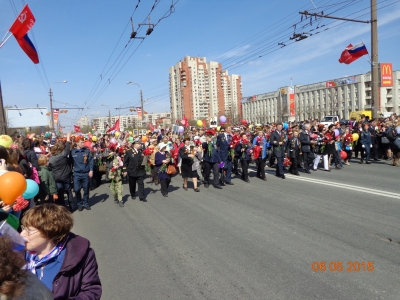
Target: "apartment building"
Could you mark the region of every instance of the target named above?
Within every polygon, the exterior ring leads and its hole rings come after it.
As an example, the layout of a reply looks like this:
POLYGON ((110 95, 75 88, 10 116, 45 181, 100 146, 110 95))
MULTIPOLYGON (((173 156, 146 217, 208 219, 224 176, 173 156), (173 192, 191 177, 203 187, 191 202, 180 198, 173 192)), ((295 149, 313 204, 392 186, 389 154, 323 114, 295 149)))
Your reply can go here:
MULTIPOLYGON (((275 91, 243 98, 242 101, 243 119, 257 123, 274 122, 313 119, 320 119, 327 115, 339 115, 341 119, 348 119, 351 112, 359 110, 372 110, 371 87, 371 74, 367 73, 337 79, 304 85, 295 85, 293 88, 289 86, 282 87, 275 91)), ((375 104, 380 112, 391 112, 399 114, 400 110, 400 71, 393 71, 392 81, 393 85, 389 87, 379 87, 380 97, 375 104)))
POLYGON ((149 113, 143 115, 143 121, 139 121, 137 114, 118 115, 97 117, 92 119, 92 126, 95 126, 97 131, 104 132, 107 130, 107 124, 111 126, 120 118, 120 125, 123 129, 128 128, 138 128, 147 127, 148 123, 150 123, 154 126, 159 126, 163 127, 168 126, 171 122, 171 114, 167 112, 163 113, 149 113))
POLYGON ((169 69, 170 101, 171 117, 173 121, 180 120, 185 116, 189 120, 199 120, 215 118, 222 115, 235 119, 241 118, 241 104, 242 92, 241 77, 238 75, 229 75, 227 71, 222 69, 221 63, 211 61, 207 62, 205 58, 187 56, 169 69))

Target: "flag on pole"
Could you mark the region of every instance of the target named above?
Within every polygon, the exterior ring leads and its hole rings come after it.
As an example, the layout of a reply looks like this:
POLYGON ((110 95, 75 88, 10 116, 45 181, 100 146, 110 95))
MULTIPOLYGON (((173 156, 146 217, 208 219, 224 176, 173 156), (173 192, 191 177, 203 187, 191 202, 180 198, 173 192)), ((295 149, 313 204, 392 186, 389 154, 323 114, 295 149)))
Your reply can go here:
POLYGON ((184 125, 185 127, 189 126, 189 123, 187 118, 186 117, 186 116, 183 117, 184 125))
POLYGON ((349 64, 361 57, 369 53, 364 43, 360 43, 354 46, 351 44, 348 45, 342 53, 340 58, 339 61, 341 63, 349 64))
POLYGON ((38 52, 37 51, 32 42, 29 38, 27 34, 26 34, 21 38, 19 38, 15 37, 18 43, 22 49, 32 61, 34 64, 38 64, 39 62, 38 52))
POLYGON ((78 132, 76 133, 81 132, 81 130, 80 126, 74 125, 74 132, 78 132))
POLYGON ((141 121, 142 121, 142 111, 141 107, 137 107, 136 110, 138 116, 138 120, 141 121))
POLYGON ((107 132, 107 133, 114 130, 116 131, 120 131, 120 119, 118 119, 113 126, 108 129, 107 132))
POLYGON ((12 25, 9 30, 15 37, 17 40, 23 38, 27 33, 33 26, 35 22, 35 19, 30 9, 27 4, 26 4, 12 25))
POLYGON ((202 124, 203 122, 203 127, 206 127, 207 129, 207 124, 206 119, 203 119, 202 124))
POLYGON ((154 129, 154 128, 151 122, 149 122, 148 125, 150 130, 153 131, 154 129))

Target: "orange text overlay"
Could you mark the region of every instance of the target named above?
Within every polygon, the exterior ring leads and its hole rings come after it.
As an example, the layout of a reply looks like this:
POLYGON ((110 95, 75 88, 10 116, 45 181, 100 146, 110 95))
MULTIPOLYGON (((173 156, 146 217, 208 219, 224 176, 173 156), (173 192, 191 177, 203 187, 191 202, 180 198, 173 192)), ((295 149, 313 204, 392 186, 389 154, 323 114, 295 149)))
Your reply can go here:
POLYGON ((347 261, 349 262, 335 261, 328 262, 322 261, 316 261, 312 263, 312 270, 315 272, 346 272, 350 273, 365 272, 373 272, 375 268, 374 266, 374 262, 368 261, 369 262, 363 261, 347 261))

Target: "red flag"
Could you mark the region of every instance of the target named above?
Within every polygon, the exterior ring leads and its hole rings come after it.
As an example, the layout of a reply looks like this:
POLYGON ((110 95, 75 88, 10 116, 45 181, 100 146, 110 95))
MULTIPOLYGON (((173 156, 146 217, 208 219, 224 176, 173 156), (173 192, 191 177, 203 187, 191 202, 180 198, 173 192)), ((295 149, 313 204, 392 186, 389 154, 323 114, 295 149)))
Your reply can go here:
POLYGON ((81 130, 80 126, 74 125, 74 131, 77 132, 81 132, 81 130))
POLYGON ((33 62, 34 64, 38 64, 39 63, 39 59, 38 54, 33 44, 29 38, 27 34, 25 34, 22 38, 18 38, 15 36, 16 39, 18 43, 22 49, 33 62))
POLYGON ((118 119, 113 126, 108 129, 107 132, 107 133, 114 130, 119 131, 120 131, 120 119, 118 119))
POLYGON ((207 124, 206 119, 203 119, 202 123, 203 121, 203 127, 207 127, 207 124))
POLYGON ((154 129, 154 128, 151 122, 149 122, 148 125, 150 130, 153 131, 154 129))
POLYGON ((184 125, 185 127, 189 126, 189 123, 187 118, 186 117, 185 115, 183 118, 183 119, 185 123, 184 125))
POLYGON ((9 30, 17 39, 19 39, 23 38, 26 34, 33 26, 35 22, 35 19, 31 11, 28 6, 28 4, 27 3, 12 25, 9 30))

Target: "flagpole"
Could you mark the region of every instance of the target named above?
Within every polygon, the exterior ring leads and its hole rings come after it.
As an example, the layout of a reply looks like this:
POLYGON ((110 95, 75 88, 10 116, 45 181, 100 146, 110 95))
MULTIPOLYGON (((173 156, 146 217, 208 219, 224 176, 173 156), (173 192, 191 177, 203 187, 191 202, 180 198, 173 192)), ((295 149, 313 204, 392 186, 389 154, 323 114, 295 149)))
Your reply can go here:
MULTIPOLYGON (((368 61, 370 65, 372 65, 370 53, 369 55, 369 51, 368 54, 369 59, 366 58, 364 54, 363 57, 368 61)), ((365 44, 362 39, 362 42, 365 46, 365 44)))
POLYGON ((4 39, 6 36, 8 32, 7 32, 5 36, 4 35, 3 39, 0 44, 0 48, 3 46, 12 35, 11 33, 6 39, 4 39))

